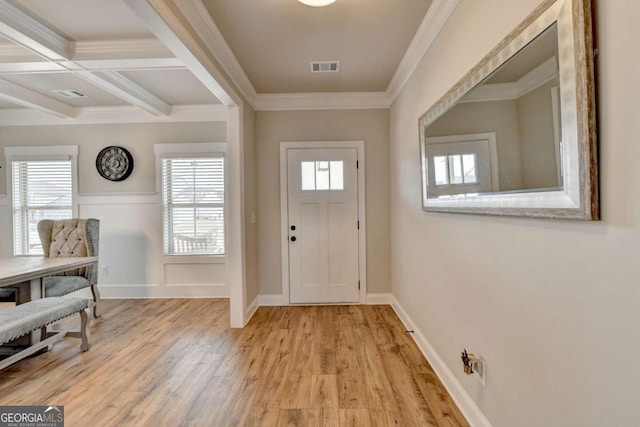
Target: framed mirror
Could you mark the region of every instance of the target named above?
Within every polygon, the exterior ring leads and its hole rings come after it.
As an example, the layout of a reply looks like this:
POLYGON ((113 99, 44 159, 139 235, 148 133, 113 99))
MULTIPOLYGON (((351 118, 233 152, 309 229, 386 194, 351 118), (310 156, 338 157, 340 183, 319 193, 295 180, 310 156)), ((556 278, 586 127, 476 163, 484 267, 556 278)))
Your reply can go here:
POLYGON ((422 188, 423 210, 434 211, 592 220, 599 219, 593 50, 590 0, 547 0, 526 19, 419 119, 422 169, 422 188))

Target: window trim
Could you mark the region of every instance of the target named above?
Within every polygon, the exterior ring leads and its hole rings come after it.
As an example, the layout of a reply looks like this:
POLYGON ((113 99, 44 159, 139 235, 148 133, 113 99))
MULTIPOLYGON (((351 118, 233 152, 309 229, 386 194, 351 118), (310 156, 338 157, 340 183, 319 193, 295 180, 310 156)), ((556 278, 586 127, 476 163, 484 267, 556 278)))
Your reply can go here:
POLYGON ((59 146, 12 146, 4 148, 4 153, 6 165, 6 183, 5 194, 10 201, 12 226, 11 229, 11 239, 13 256, 20 257, 40 257, 43 255, 33 254, 15 254, 15 240, 13 211, 15 210, 12 187, 13 185, 13 161, 62 161, 69 160, 71 163, 71 174, 72 186, 71 203, 72 217, 78 217, 77 163, 78 145, 61 145, 59 146))
POLYGON ((228 250, 228 176, 226 164, 227 162, 227 153, 226 143, 222 142, 203 142, 201 143, 166 143, 154 144, 154 151, 156 158, 156 191, 159 196, 162 251, 162 255, 164 264, 217 263, 225 263, 228 250), (225 255, 209 254, 168 254, 164 253, 164 201, 162 167, 162 159, 195 158, 199 157, 204 158, 220 157, 221 156, 225 158, 225 165, 224 188, 225 193, 223 210, 224 214, 225 255))

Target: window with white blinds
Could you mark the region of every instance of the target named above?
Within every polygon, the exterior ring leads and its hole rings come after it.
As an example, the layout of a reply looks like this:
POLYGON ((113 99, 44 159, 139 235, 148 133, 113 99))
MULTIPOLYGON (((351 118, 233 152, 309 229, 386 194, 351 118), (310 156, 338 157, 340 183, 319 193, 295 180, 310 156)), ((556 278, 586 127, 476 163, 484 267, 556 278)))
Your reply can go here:
POLYGON ((14 255, 21 255, 42 254, 43 252, 37 230, 37 223, 43 219, 62 219, 72 217, 73 209, 73 197, 72 164, 71 160, 52 161, 40 160, 11 161, 14 237, 14 255))
POLYGON ((218 155, 214 157, 166 158, 161 159, 162 179, 164 242, 164 253, 168 255, 225 255, 225 226, 224 213, 225 209, 224 156, 218 155))

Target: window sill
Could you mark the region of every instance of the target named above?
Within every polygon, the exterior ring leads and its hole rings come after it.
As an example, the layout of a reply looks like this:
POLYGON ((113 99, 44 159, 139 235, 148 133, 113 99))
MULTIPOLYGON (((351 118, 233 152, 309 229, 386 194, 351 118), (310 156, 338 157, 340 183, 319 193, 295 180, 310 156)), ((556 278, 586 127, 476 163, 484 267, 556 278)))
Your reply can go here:
POLYGON ((223 255, 163 255, 163 263, 166 264, 226 264, 226 257, 223 255))

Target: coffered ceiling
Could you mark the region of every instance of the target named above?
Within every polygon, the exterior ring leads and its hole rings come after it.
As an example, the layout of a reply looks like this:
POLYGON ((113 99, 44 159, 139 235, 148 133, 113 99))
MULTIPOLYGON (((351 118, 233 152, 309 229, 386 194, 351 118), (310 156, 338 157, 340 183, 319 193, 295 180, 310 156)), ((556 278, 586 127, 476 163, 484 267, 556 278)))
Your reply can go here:
POLYGON ((324 8, 312 8, 291 0, 0 0, 0 125, 29 124, 35 118, 44 123, 70 123, 97 122, 110 115, 117 120, 155 121, 160 120, 183 120, 192 113, 195 120, 216 116, 230 100, 219 90, 220 73, 211 72, 211 67, 196 64, 198 55, 181 43, 180 35, 171 32, 171 21, 186 23, 199 40, 197 49, 203 48, 255 109, 270 109, 387 107, 457 4, 457 0, 342 0, 324 8), (310 61, 340 61, 338 73, 311 73, 310 61))
MULTIPOLYGON (((192 108, 198 109, 219 107, 220 102, 180 60, 155 37, 146 24, 123 0, 1 0, 0 8, 0 124, 14 124, 29 123, 31 118, 46 118, 45 122, 77 123, 90 114, 94 121, 99 114, 135 112, 134 117, 151 120, 171 120, 174 112, 192 108), (71 92, 74 97, 69 97, 59 91, 71 92)), ((121 113, 118 120, 124 119, 121 113)))

